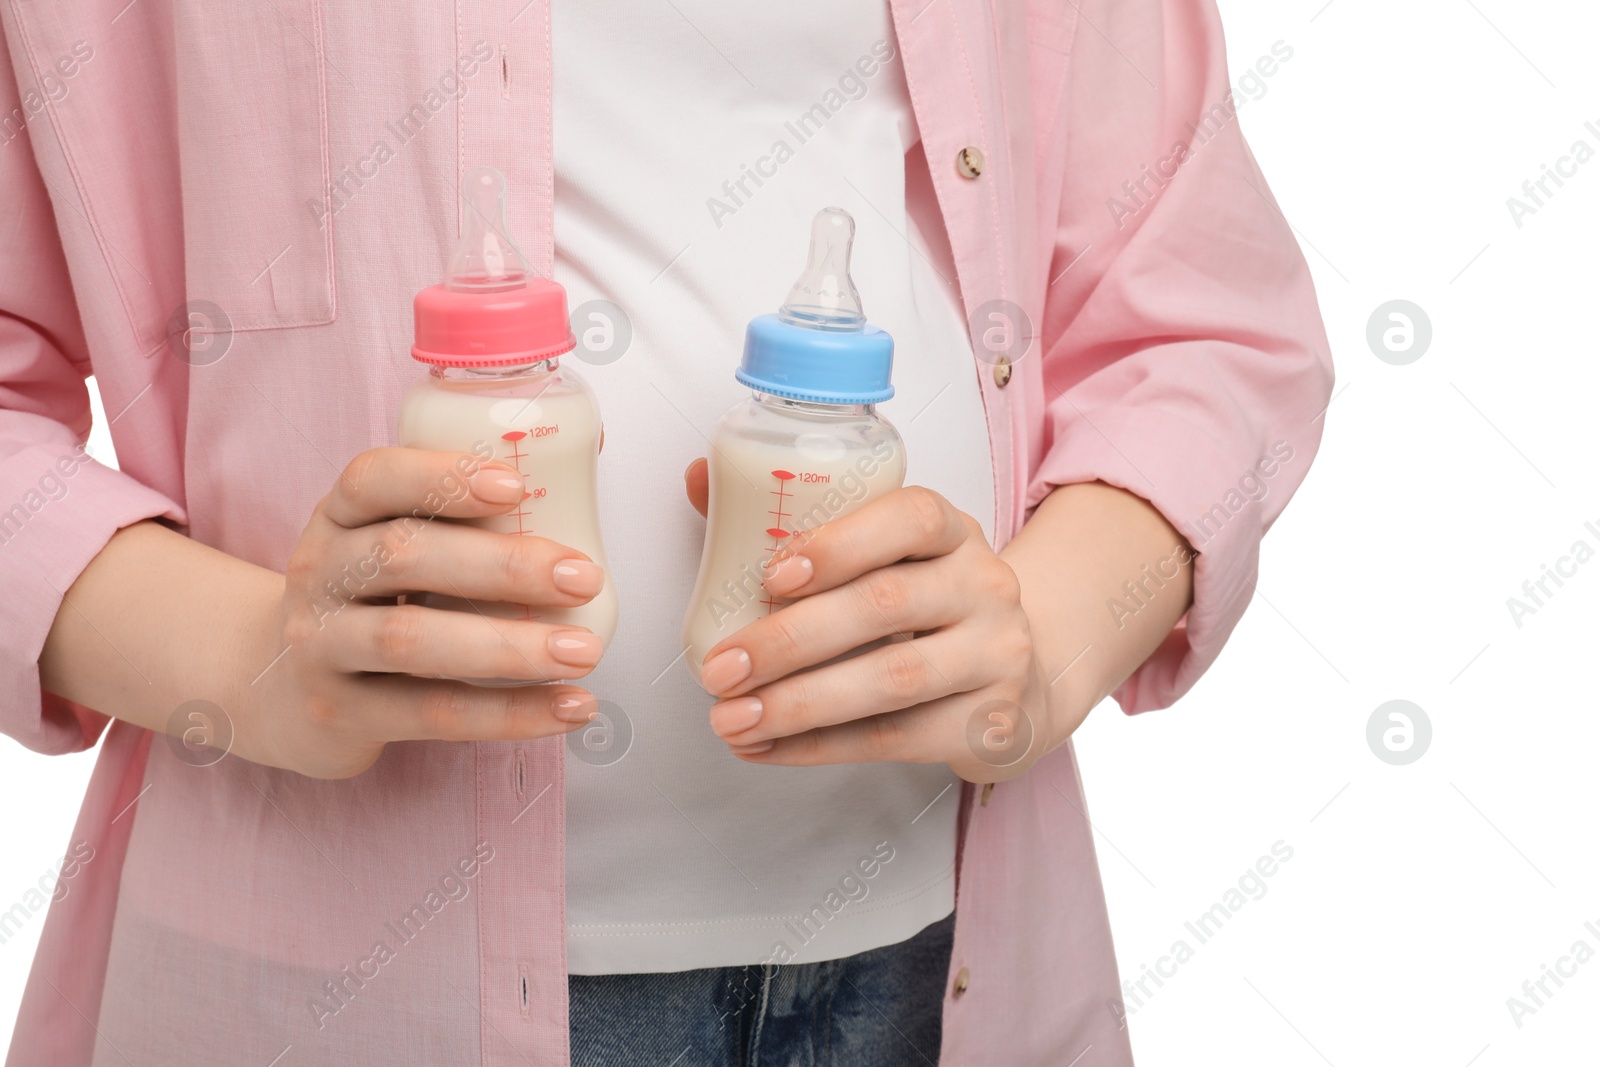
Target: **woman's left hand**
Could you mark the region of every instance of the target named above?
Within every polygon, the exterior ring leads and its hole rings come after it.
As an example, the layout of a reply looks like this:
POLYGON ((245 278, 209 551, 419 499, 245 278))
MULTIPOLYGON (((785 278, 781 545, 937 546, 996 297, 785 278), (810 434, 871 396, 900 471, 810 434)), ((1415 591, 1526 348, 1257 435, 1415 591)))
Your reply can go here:
MULTIPOLYGON (((719 700, 710 711, 711 727, 748 763, 806 765, 880 761, 946 763, 966 781, 985 782, 1016 777, 1052 745, 1046 693, 1016 573, 988 544, 976 520, 930 489, 914 486, 900 489, 813 530, 773 560, 764 577, 768 592, 794 602, 747 626, 712 649, 702 667, 702 683, 719 700), (831 660, 883 638, 881 645, 836 663, 831 660)), ((691 500, 703 484, 692 466, 688 478, 691 500)))

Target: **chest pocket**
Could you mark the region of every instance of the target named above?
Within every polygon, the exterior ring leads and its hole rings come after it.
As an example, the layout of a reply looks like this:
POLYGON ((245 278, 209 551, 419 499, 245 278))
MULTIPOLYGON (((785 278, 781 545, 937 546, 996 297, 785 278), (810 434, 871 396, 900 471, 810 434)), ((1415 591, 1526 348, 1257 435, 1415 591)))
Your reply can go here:
POLYGON ((191 301, 215 303, 235 331, 329 324, 335 315, 327 123, 327 67, 320 0, 278 0, 240 5, 209 0, 174 0, 174 22, 186 293, 191 301))
POLYGON ((40 85, 40 120, 48 119, 47 136, 77 194, 70 198, 59 182, 51 184, 65 226, 90 225, 140 347, 147 356, 165 348, 174 322, 186 319, 199 333, 283 328, 331 323, 335 314, 327 127, 327 73, 321 0, 278 0, 244 5, 203 0, 86 0, 68 5, 44 0, 10 0, 13 26, 29 58, 28 75, 40 85))

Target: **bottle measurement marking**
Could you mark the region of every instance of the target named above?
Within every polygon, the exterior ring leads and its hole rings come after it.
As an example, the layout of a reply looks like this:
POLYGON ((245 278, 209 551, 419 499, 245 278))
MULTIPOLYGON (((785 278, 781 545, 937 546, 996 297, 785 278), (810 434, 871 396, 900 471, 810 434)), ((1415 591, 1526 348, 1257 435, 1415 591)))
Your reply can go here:
MULTIPOLYGON (((774 508, 767 512, 776 517, 773 525, 763 531, 773 539, 769 551, 774 553, 782 547, 782 542, 791 536, 791 532, 784 528, 784 519, 791 516, 785 509, 785 501, 794 494, 787 493, 787 484, 796 478, 795 474, 785 470, 777 469, 770 472, 775 481, 777 488, 768 492, 775 497, 774 508)), ((770 593, 760 603, 766 605, 768 615, 785 602, 776 601, 770 593)))
MULTIPOLYGON (((530 435, 523 431, 509 431, 501 435, 503 440, 509 443, 511 447, 510 458, 515 469, 524 480, 525 490, 517 511, 510 513, 517 519, 517 535, 526 536, 531 533, 526 521, 532 514, 527 507, 527 500, 544 498, 547 491, 543 486, 530 491, 526 489, 527 472, 522 468, 522 461, 528 454, 521 451, 521 442, 530 435)), ((522 619, 531 620, 541 617, 533 614, 531 606, 523 605, 522 619)))
MULTIPOLYGON (((521 443, 527 435, 524 431, 510 431, 501 435, 503 439, 511 444, 511 453, 510 458, 514 467, 521 476, 526 480, 526 475, 522 467, 522 459, 527 455, 521 451, 521 443)), ((526 535, 527 531, 525 527, 524 519, 528 514, 525 507, 519 506, 518 511, 514 513, 518 524, 517 534, 526 535)), ((524 502, 528 499, 529 495, 525 490, 523 498, 524 502)))

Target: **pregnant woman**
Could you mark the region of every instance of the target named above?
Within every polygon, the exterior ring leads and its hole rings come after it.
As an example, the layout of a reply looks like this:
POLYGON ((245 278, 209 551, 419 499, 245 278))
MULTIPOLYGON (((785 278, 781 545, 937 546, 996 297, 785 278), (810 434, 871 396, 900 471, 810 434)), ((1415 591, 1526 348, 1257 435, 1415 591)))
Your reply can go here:
POLYGON ((266 1065, 1112 1065, 1131 1062, 1106 914, 1071 734, 1108 694, 1130 713, 1170 705, 1213 663, 1252 595, 1260 539, 1308 471, 1332 374, 1308 270, 1238 130, 1214 0, 1087 0, 1070 4, 908 0, 748 6, 719 0, 204 4, 188 0, 12 1, 0 13, 0 647, 0 729, 37 752, 101 751, 72 839, 73 889, 52 904, 11 1044, 11 1067, 266 1065), (906 485, 821 528, 766 572, 767 592, 788 602, 687 664, 680 632, 704 536, 707 434, 749 392, 732 378, 746 321, 774 309, 798 272, 809 220, 830 204, 856 219, 854 273, 869 319, 895 338, 894 398, 879 409, 905 439, 906 485), (456 241, 463 177, 483 165, 507 176, 509 227, 534 271, 564 284, 605 431, 598 472, 607 568, 567 544, 454 523, 515 512, 525 487, 516 471, 473 454, 396 447, 395 414, 413 379, 411 297, 437 280, 456 241), (610 644, 577 625, 434 609, 398 599, 412 592, 572 609, 605 591, 619 606, 610 644), (87 458, 90 373, 102 394, 118 468, 87 458), (449 678, 564 681, 489 689, 449 678))

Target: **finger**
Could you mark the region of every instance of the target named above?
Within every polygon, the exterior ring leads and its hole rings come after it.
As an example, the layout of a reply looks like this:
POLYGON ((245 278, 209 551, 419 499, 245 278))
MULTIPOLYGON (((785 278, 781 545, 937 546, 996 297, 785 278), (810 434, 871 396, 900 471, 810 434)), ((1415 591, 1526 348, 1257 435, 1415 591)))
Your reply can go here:
POLYGON ((738 695, 794 672, 817 665, 876 640, 891 636, 904 636, 953 624, 965 615, 965 588, 948 559, 899 564, 882 568, 844 586, 804 598, 756 620, 712 648, 704 660, 700 680, 709 693, 720 696, 738 695))
POLYGON ((708 464, 706 458, 700 458, 693 461, 684 472, 685 489, 690 503, 703 517, 707 515, 709 489, 708 472, 708 464))
POLYGON ((749 762, 789 766, 811 766, 876 762, 943 762, 936 754, 938 718, 926 706, 896 711, 745 746, 729 746, 732 754, 749 762))
POLYGON ((712 730, 731 745, 745 745, 802 733, 928 702, 956 693, 979 689, 993 680, 997 669, 991 658, 973 653, 976 643, 954 628, 913 640, 892 642, 866 653, 816 669, 792 674, 749 693, 718 702, 709 713, 712 730))
POLYGON ((351 598, 371 598, 426 591, 473 600, 568 608, 588 602, 604 587, 605 571, 581 552, 541 537, 506 534, 448 522, 422 522, 408 518, 341 534, 342 543, 335 557, 348 561, 334 580, 351 598))
POLYGON ((1044 749, 1045 729, 1014 702, 997 696, 999 689, 994 688, 957 694, 915 707, 744 746, 729 745, 731 753, 746 762, 789 766, 809 766, 879 762, 945 763, 966 781, 1001 781, 1019 776, 1044 749), (1003 744, 991 746, 985 738, 996 728, 993 708, 1004 709, 1001 718, 1010 725, 1003 744))
POLYGON ((327 656, 335 668, 351 672, 404 673, 423 677, 500 678, 537 682, 571 679, 587 674, 599 660, 604 648, 599 637, 584 629, 553 625, 535 620, 496 618, 472 611, 442 610, 415 605, 373 606, 350 604, 325 624, 335 628, 327 656))
POLYGON ((504 513, 521 501, 526 490, 522 478, 515 470, 502 464, 488 463, 473 453, 386 447, 365 451, 350 462, 318 510, 337 525, 352 529, 404 515, 423 520, 434 517, 480 517, 504 513))
POLYGON ((390 675, 371 679, 360 687, 368 699, 369 714, 379 717, 372 724, 384 740, 525 740, 571 732, 589 722, 598 710, 598 702, 585 688, 563 685, 538 685, 492 688, 451 681, 421 680, 390 675))
POLYGON ((911 486, 894 491, 849 514, 823 524, 797 538, 793 547, 777 555, 762 577, 770 593, 782 596, 803 596, 835 587, 868 572, 905 559, 926 559, 951 553, 974 532, 970 520, 938 493, 920 486, 911 486))

